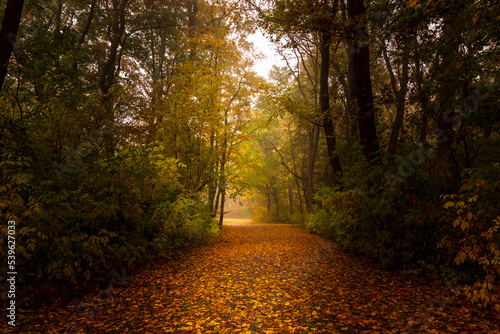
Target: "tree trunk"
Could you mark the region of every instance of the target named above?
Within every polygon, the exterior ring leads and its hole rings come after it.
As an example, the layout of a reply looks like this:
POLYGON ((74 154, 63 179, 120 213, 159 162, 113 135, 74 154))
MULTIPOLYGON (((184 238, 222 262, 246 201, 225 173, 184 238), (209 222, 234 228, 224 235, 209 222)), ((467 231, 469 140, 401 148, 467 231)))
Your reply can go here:
MULTIPOLYGON (((196 33, 197 25, 198 5, 198 1, 196 0, 190 0, 188 4, 188 31, 191 38, 194 39, 196 33)), ((189 52, 189 59, 192 60, 196 55, 196 49, 197 47, 195 42, 192 42, 192 45, 189 52)))
MULTIPOLYGON (((220 207, 219 221, 219 225, 222 226, 224 217, 224 210, 226 191, 225 168, 226 160, 225 162, 226 155, 225 151, 223 151, 221 160, 220 169, 219 189, 220 207)), ((224 146, 227 146, 227 139, 225 139, 224 144, 224 146)))
POLYGON ((399 134, 403 125, 405 109, 406 97, 408 82, 408 69, 409 65, 408 52, 408 47, 405 46, 404 54, 401 59, 402 65, 401 73, 397 68, 397 74, 399 81, 399 88, 397 83, 395 73, 384 45, 382 52, 391 81, 392 90, 396 100, 396 116, 391 131, 388 147, 388 152, 392 154, 396 153, 398 144, 399 134))
POLYGON ((223 223, 224 215, 225 197, 226 194, 224 193, 226 192, 225 185, 223 185, 220 191, 221 192, 220 203, 220 211, 219 222, 219 226, 222 227, 223 223))
POLYGON ((225 201, 226 189, 225 166, 227 161, 228 155, 227 149, 228 145, 227 133, 228 121, 228 108, 226 108, 224 114, 225 115, 224 122, 224 139, 222 145, 222 151, 220 165, 219 190, 220 188, 220 204, 221 202, 220 208, 221 210, 219 218, 219 225, 222 227, 224 215, 224 205, 225 201))
POLYGON ((266 222, 268 222, 267 219, 271 214, 271 189, 272 188, 268 187, 267 192, 267 199, 266 203, 267 209, 266 222))
POLYGON ((304 191, 300 184, 299 179, 295 179, 296 183, 297 192, 299 207, 299 211, 302 215, 303 211, 303 202, 302 198, 301 191, 304 191))
MULTIPOLYGON (((91 5, 89 10, 89 14, 88 16, 82 32, 78 41, 76 45, 76 50, 80 50, 83 45, 88 34, 94 17, 95 12, 96 2, 98 0, 94 0, 91 5)), ((78 70, 78 60, 76 57, 72 65, 75 72, 78 70)))
POLYGON ((23 11, 24 0, 7 0, 7 4, 5 10, 1 28, 0 31, 0 91, 2 90, 3 84, 7 73, 7 69, 11 54, 14 48, 16 37, 21 19, 22 9, 23 11))
POLYGON ((378 158, 380 154, 379 149, 379 142, 376 129, 371 80, 370 73, 370 66, 369 47, 366 34, 367 30, 366 23, 364 23, 366 11, 363 0, 348 0, 348 10, 350 18, 354 21, 352 32, 352 36, 354 40, 349 55, 352 59, 354 82, 358 114, 358 128, 362 147, 365 156, 371 164, 376 164, 380 163, 378 158))
POLYGON ((421 108, 421 119, 419 139, 420 142, 423 143, 427 140, 428 124, 429 110, 429 99, 425 90, 423 86, 423 76, 421 66, 421 62, 417 51, 415 58, 415 69, 416 81, 417 97, 419 101, 421 108))
POLYGON ((323 126, 325 133, 329 160, 333 171, 333 184, 340 184, 340 181, 342 172, 340 160, 336 152, 336 140, 335 129, 330 111, 329 92, 329 84, 328 84, 330 64, 330 54, 331 34, 323 31, 321 41, 321 57, 320 80, 320 107, 323 117, 323 126))
MULTIPOLYGON (((218 172, 218 159, 215 159, 211 169, 209 177, 210 179, 208 185, 208 193, 209 211, 212 217, 216 217, 218 205, 214 203, 217 191, 217 178, 216 176, 218 172)), ((215 146, 215 137, 212 132, 210 139, 211 147, 212 151, 215 151, 216 147, 215 146)))
POLYGON ((103 96, 102 101, 105 114, 104 115, 104 119, 109 126, 104 133, 104 144, 106 152, 111 155, 114 153, 115 144, 113 127, 115 123, 115 117, 113 109, 113 99, 111 95, 111 89, 115 81, 115 77, 117 73, 117 64, 119 63, 121 55, 119 48, 122 43, 122 39, 125 33, 125 11, 128 1, 129 0, 123 0, 120 2, 116 0, 113 3, 113 20, 110 26, 109 33, 110 42, 109 57, 103 67, 99 80, 99 86, 103 96))
POLYGON ((275 202, 276 208, 276 215, 278 223, 281 220, 280 215, 279 197, 278 190, 276 186, 274 186, 273 189, 273 197, 275 202))
MULTIPOLYGON (((439 53, 442 60, 439 64, 438 71, 443 75, 438 85, 438 89, 435 100, 437 101, 438 109, 438 125, 441 130, 443 135, 441 139, 438 139, 437 151, 438 157, 443 157, 448 149, 451 155, 457 153, 450 150, 451 144, 456 140, 455 135, 454 127, 460 121, 460 117, 456 113, 453 104, 460 88, 458 84, 460 82, 459 77, 464 74, 456 70, 456 62, 459 51, 458 43, 451 43, 448 41, 460 40, 459 33, 450 22, 445 22, 443 29, 443 44, 449 47, 441 49, 439 53)), ((453 165, 452 160, 449 165, 453 165)))
POLYGON ((293 191, 291 186, 288 186, 288 190, 289 204, 289 214, 292 216, 294 213, 294 200, 293 191))
POLYGON ((318 126, 312 125, 310 137, 309 152, 308 152, 306 169, 303 177, 304 179, 304 185, 305 201, 306 207, 309 212, 312 210, 313 198, 313 190, 314 186, 313 183, 315 159, 317 151, 319 139, 319 134, 320 130, 318 126))

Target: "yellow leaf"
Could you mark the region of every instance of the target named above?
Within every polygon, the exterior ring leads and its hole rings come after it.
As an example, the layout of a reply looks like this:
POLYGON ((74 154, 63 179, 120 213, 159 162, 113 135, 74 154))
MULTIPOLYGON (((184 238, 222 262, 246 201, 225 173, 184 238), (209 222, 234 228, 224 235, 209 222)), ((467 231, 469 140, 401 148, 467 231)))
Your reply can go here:
POLYGON ((407 7, 413 7, 417 5, 419 1, 420 0, 408 0, 406 4, 407 7))
POLYGON ((462 220, 461 228, 463 231, 469 227, 469 223, 468 222, 464 220, 463 222, 462 220))
POLYGON ((479 198, 475 195, 473 196, 469 198, 468 197, 468 202, 472 202, 477 201, 477 198, 479 198))

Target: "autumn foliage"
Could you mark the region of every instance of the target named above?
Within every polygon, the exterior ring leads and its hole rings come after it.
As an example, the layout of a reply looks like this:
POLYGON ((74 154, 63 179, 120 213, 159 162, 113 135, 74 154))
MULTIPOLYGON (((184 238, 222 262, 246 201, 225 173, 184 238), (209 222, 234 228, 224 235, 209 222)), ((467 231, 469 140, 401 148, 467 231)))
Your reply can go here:
POLYGON ((444 237, 442 243, 457 252, 454 261, 456 266, 468 268, 471 274, 471 280, 463 292, 470 301, 480 307, 493 308, 500 312, 500 281, 500 217, 492 205, 498 201, 500 186, 499 181, 495 179, 494 175, 498 175, 499 166, 497 162, 487 170, 470 170, 466 171, 468 179, 461 188, 459 194, 449 195, 444 195, 443 199, 447 202, 443 206, 449 211, 454 219, 452 225, 457 230, 452 237, 444 237))
MULTIPOLYGON (((401 304, 413 297, 412 283, 425 276, 453 286, 440 301, 468 319, 500 312, 500 178, 500 93, 498 4, 488 0, 411 0, 407 1, 359 0, 210 0, 74 0, 70 1, 8 0, 0 10, 0 234, 7 236, 9 221, 16 221, 17 306, 35 309, 51 296, 62 296, 65 302, 108 283, 116 270, 137 268, 160 261, 167 268, 155 268, 158 275, 171 273, 168 263, 193 264, 193 271, 185 271, 170 294, 165 281, 148 281, 148 289, 134 288, 142 296, 128 313, 116 312, 129 306, 132 296, 125 297, 90 330, 96 331, 126 314, 119 329, 159 328, 160 323, 140 323, 138 309, 161 313, 167 331, 231 330, 301 332, 312 330, 357 332, 375 325, 378 331, 413 330, 433 317, 414 309, 430 295, 419 291, 415 304, 401 304), (198 248, 186 262, 169 260, 195 246, 200 246, 222 234, 228 199, 245 200, 256 223, 295 224, 316 235, 312 236, 291 227, 275 230, 260 229, 254 234, 231 229, 214 248, 198 248), (265 31, 285 65, 272 67, 267 78, 259 77, 252 66, 259 56, 247 36, 265 31), (335 265, 348 268, 352 253, 380 264, 385 270, 420 275, 408 284, 382 270, 366 271, 363 260, 355 261, 347 280, 335 265), (365 304, 366 297, 375 300, 392 284, 398 285, 381 304, 365 304), (241 287, 249 294, 233 299, 236 312, 223 305, 241 287), (464 297, 480 311, 450 305, 464 297), (215 305, 224 315, 210 319, 208 304, 215 305), (195 284, 205 270, 211 271, 203 286, 195 284), (188 307, 196 307, 197 319, 186 315, 188 307), (291 316, 290 323, 278 319, 284 313, 291 316), (166 304, 178 313, 162 313, 166 304), (199 296, 205 297, 203 306, 195 303, 199 296), (270 294, 278 286, 280 296, 270 294), (410 312, 415 317, 397 318, 410 312)), ((450 331, 489 329, 454 319, 450 331)), ((5 238, 0 238, 0 259, 8 255, 5 238)), ((1 288, 7 288, 6 271, 0 270, 1 288)), ((444 313, 441 306, 433 308, 433 314, 444 313)), ((431 330, 447 330, 445 323, 431 330)))

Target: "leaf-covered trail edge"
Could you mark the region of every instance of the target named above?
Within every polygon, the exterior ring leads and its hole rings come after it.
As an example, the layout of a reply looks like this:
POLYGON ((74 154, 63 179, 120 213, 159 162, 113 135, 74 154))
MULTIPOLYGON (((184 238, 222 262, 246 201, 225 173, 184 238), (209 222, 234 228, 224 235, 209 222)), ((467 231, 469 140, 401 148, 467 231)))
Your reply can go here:
POLYGON ((209 244, 190 251, 186 259, 148 265, 135 273, 134 278, 126 288, 100 304, 89 296, 77 300, 62 308, 44 308, 20 319, 20 333, 286 333, 464 333, 500 333, 498 319, 471 310, 445 286, 441 286, 415 276, 386 271, 364 259, 347 254, 336 244, 289 225, 242 225, 238 226, 225 226, 223 235, 209 244), (95 304, 85 302, 93 299, 95 304))

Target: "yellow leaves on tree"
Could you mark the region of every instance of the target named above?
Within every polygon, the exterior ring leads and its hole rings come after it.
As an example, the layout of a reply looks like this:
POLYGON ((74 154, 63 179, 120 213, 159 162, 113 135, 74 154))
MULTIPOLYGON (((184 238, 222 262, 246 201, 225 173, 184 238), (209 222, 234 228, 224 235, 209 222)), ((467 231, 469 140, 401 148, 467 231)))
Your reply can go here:
POLYGON ((418 4, 420 0, 408 0, 406 4, 407 7, 413 7, 417 5, 418 4))
POLYGON ((462 234, 458 243, 459 249, 454 261, 457 266, 467 263, 477 265, 481 271, 475 283, 466 287, 464 293, 470 302, 484 308, 492 308, 500 312, 500 286, 498 282, 500 278, 500 249, 498 241, 500 225, 500 216, 491 220, 484 217, 484 206, 481 202, 481 195, 488 191, 488 183, 482 179, 467 183, 461 188, 462 192, 457 195, 447 195, 443 196, 446 201, 444 208, 450 210, 454 217, 452 224, 454 228, 460 228, 462 234))

